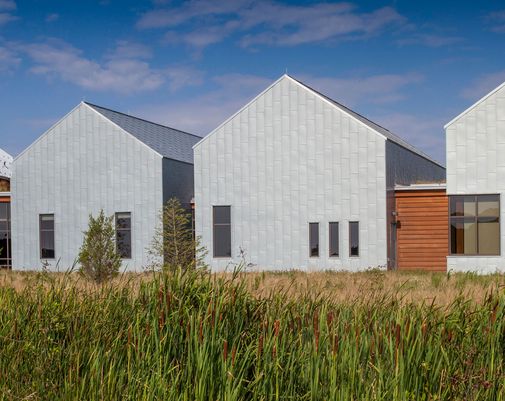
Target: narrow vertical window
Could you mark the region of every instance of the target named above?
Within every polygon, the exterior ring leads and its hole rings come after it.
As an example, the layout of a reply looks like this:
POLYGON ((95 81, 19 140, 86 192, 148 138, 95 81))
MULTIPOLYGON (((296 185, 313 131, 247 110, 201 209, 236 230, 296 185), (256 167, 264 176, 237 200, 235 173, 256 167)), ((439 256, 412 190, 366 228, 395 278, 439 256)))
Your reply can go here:
POLYGON ((127 212, 120 213, 116 213, 115 217, 116 223, 116 246, 118 254, 124 259, 131 259, 132 250, 131 241, 131 213, 127 212))
POLYGON ((319 223, 309 223, 309 237, 310 253, 310 257, 319 257, 319 223))
POLYGON ((338 257, 339 255, 339 223, 337 222, 330 222, 329 225, 329 256, 332 257, 338 257))
POLYGON ((55 259, 55 244, 54 221, 54 214, 44 214, 39 216, 39 222, 40 254, 40 259, 55 259))
POLYGON ((230 206, 213 206, 213 257, 231 257, 231 210, 230 206))
POLYGON ((10 203, 4 203, 0 202, 0 268, 11 268, 11 249, 10 226, 10 203))
POLYGON ((349 222, 349 255, 353 257, 355 257, 359 256, 359 222, 349 222))

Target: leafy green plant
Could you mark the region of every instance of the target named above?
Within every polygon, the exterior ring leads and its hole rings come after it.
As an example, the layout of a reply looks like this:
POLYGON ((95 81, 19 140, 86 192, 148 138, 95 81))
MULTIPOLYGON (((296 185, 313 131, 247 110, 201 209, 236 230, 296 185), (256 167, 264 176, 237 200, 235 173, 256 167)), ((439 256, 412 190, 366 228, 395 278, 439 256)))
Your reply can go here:
POLYGON ((114 216, 105 216, 102 209, 96 218, 90 215, 89 218, 88 230, 84 232, 84 239, 78 257, 78 262, 80 265, 80 272, 85 276, 93 280, 99 284, 114 277, 119 271, 121 264, 121 257, 116 249, 114 222, 114 216))
POLYGON ((165 270, 167 271, 188 270, 205 267, 204 260, 206 251, 200 244, 199 238, 195 238, 191 225, 191 213, 187 210, 183 208, 180 202, 177 198, 170 198, 162 209, 160 216, 160 222, 157 228, 149 250, 153 262, 149 268, 155 270, 165 270))

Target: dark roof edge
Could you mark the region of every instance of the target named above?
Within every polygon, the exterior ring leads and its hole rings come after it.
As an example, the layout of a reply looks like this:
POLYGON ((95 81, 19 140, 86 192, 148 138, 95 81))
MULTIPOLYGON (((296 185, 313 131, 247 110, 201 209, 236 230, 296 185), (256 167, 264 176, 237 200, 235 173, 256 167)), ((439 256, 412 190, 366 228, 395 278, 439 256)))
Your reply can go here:
MULTIPOLYGON (((292 79, 305 87, 338 106, 351 113, 355 114, 374 125, 388 131, 391 135, 398 136, 392 132, 388 129, 378 124, 366 117, 361 114, 356 112, 348 107, 338 102, 326 95, 325 95, 302 82, 290 75, 287 75, 292 79)), ((397 141, 391 138, 385 138, 406 150, 407 150, 416 155, 421 157, 430 162, 437 165, 442 168, 447 169, 441 163, 433 159, 422 151, 419 150, 412 145, 409 145, 416 150, 415 151, 406 147, 397 141)))
POLYGON ((121 112, 105 107, 85 101, 83 103, 87 104, 87 105, 92 107, 96 107, 113 112, 119 114, 132 118, 139 120, 165 128, 180 132, 189 135, 193 136, 200 139, 204 138, 202 137, 201 136, 177 129, 169 126, 158 123, 142 118, 125 113, 121 112))

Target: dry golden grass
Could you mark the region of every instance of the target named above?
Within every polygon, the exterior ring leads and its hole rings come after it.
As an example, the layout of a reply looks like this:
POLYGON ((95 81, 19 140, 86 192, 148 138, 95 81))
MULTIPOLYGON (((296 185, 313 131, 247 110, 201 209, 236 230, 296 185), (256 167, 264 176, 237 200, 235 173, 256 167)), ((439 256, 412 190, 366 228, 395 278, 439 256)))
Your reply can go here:
MULTIPOLYGON (((319 297, 332 299, 337 302, 352 303, 368 299, 389 296, 395 297, 405 303, 432 303, 442 306, 451 304, 456 298, 461 297, 480 303, 490 292, 505 291, 505 275, 482 276, 471 274, 451 274, 441 273, 373 271, 359 273, 341 272, 321 272, 307 273, 299 271, 284 272, 240 273, 236 279, 245 281, 245 285, 252 295, 258 298, 266 298, 276 294, 289 299, 307 296, 313 298, 319 297)), ((18 291, 43 283, 49 284, 60 282, 70 287, 91 291, 97 288, 96 285, 77 274, 0 271, 0 287, 12 288, 18 291)), ((149 281, 153 275, 149 273, 125 273, 112 281, 112 285, 136 288, 144 281, 149 281)), ((230 274, 215 274, 215 278, 231 278, 230 274)))

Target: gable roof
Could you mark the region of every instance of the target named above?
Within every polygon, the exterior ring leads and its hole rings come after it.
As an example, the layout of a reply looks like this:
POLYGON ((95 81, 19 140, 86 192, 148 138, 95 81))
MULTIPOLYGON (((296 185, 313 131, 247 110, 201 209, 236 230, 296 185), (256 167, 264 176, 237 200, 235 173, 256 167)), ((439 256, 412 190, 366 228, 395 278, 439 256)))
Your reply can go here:
POLYGON ((11 166, 13 159, 8 153, 4 151, 0 148, 0 177, 9 178, 11 177, 12 172, 11 170, 11 166))
POLYGON ((397 135, 385 128, 338 102, 319 92, 300 81, 295 78, 288 76, 294 81, 325 99, 344 112, 350 115, 371 129, 381 134, 389 140, 404 148, 441 167, 443 167, 440 163, 433 159, 425 153, 410 144, 397 135))
POLYGON ((505 82, 484 96, 475 103, 461 113, 446 124, 444 125, 444 129, 445 129, 449 126, 476 107, 483 102, 488 98, 493 95, 500 90, 505 87, 505 82))
POLYGON ((371 129, 378 134, 402 147, 435 164, 440 167, 445 168, 444 166, 423 152, 408 143, 392 132, 350 109, 325 95, 315 90, 309 86, 294 78, 289 75, 285 74, 267 88, 225 121, 194 146, 195 147, 206 139, 243 110, 278 83, 284 79, 288 79, 326 101, 326 102, 342 111, 364 125, 371 129))
POLYGON ((193 152, 192 148, 201 138, 201 137, 182 131, 155 123, 146 120, 89 103, 84 101, 84 103, 127 132, 164 157, 183 162, 193 164, 193 152))

